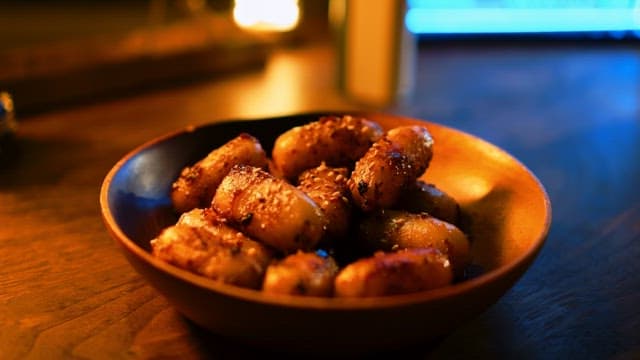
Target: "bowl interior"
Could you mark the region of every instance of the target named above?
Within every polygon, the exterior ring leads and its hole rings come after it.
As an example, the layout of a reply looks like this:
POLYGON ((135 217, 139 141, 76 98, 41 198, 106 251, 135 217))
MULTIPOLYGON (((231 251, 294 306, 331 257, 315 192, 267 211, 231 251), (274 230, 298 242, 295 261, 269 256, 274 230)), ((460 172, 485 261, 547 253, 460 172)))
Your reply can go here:
POLYGON ((269 155, 276 137, 292 127, 313 121, 323 114, 309 113, 267 119, 220 122, 176 132, 151 141, 133 150, 114 166, 105 179, 101 193, 102 212, 107 228, 122 247, 130 262, 176 305, 179 310, 198 323, 217 331, 251 336, 267 329, 284 341, 296 335, 297 326, 313 332, 309 322, 326 320, 329 327, 332 314, 339 320, 347 315, 362 323, 361 327, 342 326, 330 340, 343 341, 355 331, 361 331, 360 341, 372 343, 400 341, 423 335, 408 336, 396 330, 410 325, 429 333, 420 317, 436 315, 442 321, 433 323, 443 329, 458 323, 458 317, 472 316, 497 300, 522 274, 531 263, 542 246, 550 225, 551 207, 544 188, 532 173, 517 160, 499 148, 474 136, 427 121, 380 113, 360 113, 389 129, 400 125, 419 124, 427 126, 435 141, 433 159, 423 179, 435 184, 458 200, 464 214, 463 230, 467 232, 472 242, 473 267, 479 270, 474 277, 454 285, 428 292, 373 299, 308 298, 274 296, 211 281, 158 261, 149 252, 149 242, 165 227, 176 222, 177 216, 172 209, 169 194, 171 185, 183 167, 196 161, 242 132, 247 132, 259 139, 269 155), (234 307, 241 314, 251 312, 276 319, 288 316, 290 323, 276 331, 272 328, 263 328, 247 315, 246 324, 238 314, 229 315, 234 307), (229 310, 224 311, 196 299, 203 296, 229 310), (387 332, 371 327, 375 320, 387 323, 387 332), (284 312, 289 309, 297 309, 294 315, 284 312), (374 318, 366 311, 377 310, 374 318), (458 308, 449 308, 449 302, 458 308))
MULTIPOLYGON (((472 239, 473 263, 486 273, 515 260, 537 246, 549 227, 550 209, 547 196, 541 184, 522 164, 505 152, 482 140, 459 131, 429 122, 382 114, 363 114, 380 123, 386 129, 416 121, 428 127, 435 140, 433 160, 422 179, 435 184, 453 196, 461 205, 464 215, 464 227, 472 239)), ((142 249, 149 250, 149 240, 156 236, 161 229, 175 222, 177 217, 171 206, 169 195, 171 184, 184 166, 194 162, 240 133, 247 132, 258 138, 269 155, 276 136, 292 127, 316 120, 319 114, 304 114, 294 116, 266 119, 223 122, 177 132, 152 141, 133 151, 115 166, 106 194, 108 211, 124 235, 142 249)))

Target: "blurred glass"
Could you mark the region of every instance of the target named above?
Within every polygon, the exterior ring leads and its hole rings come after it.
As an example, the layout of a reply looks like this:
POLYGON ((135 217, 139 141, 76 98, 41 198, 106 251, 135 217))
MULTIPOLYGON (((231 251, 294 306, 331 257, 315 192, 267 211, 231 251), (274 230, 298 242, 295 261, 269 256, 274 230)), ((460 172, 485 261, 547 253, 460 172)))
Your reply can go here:
POLYGON ((382 107, 403 102, 409 99, 413 91, 416 62, 417 41, 407 29, 404 21, 407 10, 407 2, 400 0, 332 0, 330 11, 331 23, 336 35, 339 73, 339 85, 345 95, 357 101, 378 107, 382 107))

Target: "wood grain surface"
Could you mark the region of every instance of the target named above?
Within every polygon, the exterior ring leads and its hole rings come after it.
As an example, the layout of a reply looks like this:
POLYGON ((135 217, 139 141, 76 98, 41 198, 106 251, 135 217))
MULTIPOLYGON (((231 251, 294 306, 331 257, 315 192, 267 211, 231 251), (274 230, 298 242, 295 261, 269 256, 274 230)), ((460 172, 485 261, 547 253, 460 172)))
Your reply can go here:
MULTIPOLYGON (((640 51, 635 47, 606 44, 464 44, 433 43, 420 46, 416 91, 409 102, 382 110, 428 119, 478 135, 509 151, 527 165, 546 187, 553 205, 553 222, 547 243, 529 272, 494 306, 444 339, 418 348, 374 357, 437 359, 464 358, 627 359, 640 358, 640 192, 636 191, 640 178, 640 51)), ((371 107, 349 101, 336 92, 334 50, 328 43, 277 49, 263 68, 213 80, 72 107, 19 119, 18 153, 0 166, 0 359, 96 358, 101 359, 174 358, 252 358, 263 354, 200 330, 180 315, 131 268, 103 227, 98 204, 98 194, 102 179, 120 157, 147 140, 182 127, 225 119, 260 117, 307 111, 363 109, 371 107)))

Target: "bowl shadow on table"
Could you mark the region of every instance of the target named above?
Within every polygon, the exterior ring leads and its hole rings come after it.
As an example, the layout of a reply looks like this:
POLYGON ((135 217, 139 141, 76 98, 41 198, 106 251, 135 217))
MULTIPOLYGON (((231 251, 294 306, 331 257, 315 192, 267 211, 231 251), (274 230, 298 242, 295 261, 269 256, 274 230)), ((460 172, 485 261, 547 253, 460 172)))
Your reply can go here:
POLYGON ((340 351, 319 347, 312 349, 300 350, 305 347, 293 343, 291 348, 277 348, 249 343, 233 338, 215 334, 186 319, 185 320, 193 336, 198 342, 201 350, 206 358, 224 359, 228 358, 237 359, 254 359, 259 356, 264 357, 274 356, 280 359, 328 359, 357 359, 370 360, 398 358, 405 359, 422 359, 428 357, 430 353, 445 337, 444 336, 422 343, 382 349, 368 349, 364 348, 356 350, 352 348, 340 351))

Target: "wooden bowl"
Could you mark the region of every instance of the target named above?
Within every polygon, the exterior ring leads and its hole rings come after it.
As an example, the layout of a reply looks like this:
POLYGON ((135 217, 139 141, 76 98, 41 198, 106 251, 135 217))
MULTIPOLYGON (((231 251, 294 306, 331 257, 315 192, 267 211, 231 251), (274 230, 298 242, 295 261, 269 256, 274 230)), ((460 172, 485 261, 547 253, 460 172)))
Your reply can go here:
POLYGON ((464 322, 477 316, 494 303, 518 280, 532 263, 547 237, 551 219, 550 201, 541 183, 524 165, 504 151, 478 138, 454 129, 423 120, 378 113, 358 113, 378 122, 386 129, 409 124, 425 124, 435 140, 433 161, 423 178, 437 185, 458 200, 468 221, 465 228, 472 240, 473 267, 481 270, 477 276, 444 288, 413 294, 361 299, 296 297, 271 295, 216 282, 162 262, 151 255, 149 242, 162 228, 175 222, 177 218, 171 207, 169 193, 171 184, 183 167, 194 162, 241 132, 247 132, 257 137, 269 154, 276 137, 289 128, 316 120, 322 113, 310 113, 272 118, 221 122, 183 130, 152 140, 130 152, 113 167, 102 184, 100 202, 104 223, 132 266, 184 316, 214 333, 245 343, 277 349, 346 351, 375 350, 422 343, 444 336, 464 322))

